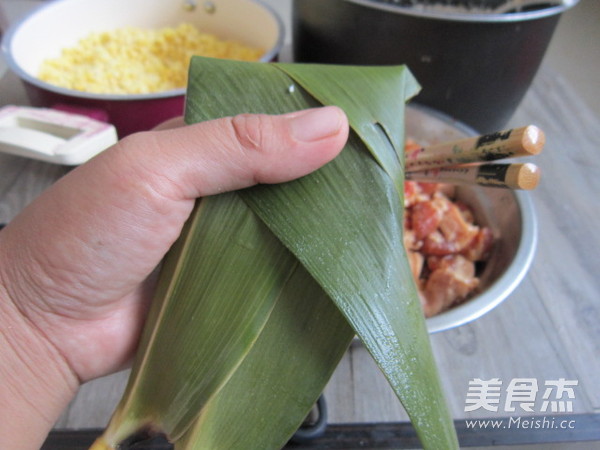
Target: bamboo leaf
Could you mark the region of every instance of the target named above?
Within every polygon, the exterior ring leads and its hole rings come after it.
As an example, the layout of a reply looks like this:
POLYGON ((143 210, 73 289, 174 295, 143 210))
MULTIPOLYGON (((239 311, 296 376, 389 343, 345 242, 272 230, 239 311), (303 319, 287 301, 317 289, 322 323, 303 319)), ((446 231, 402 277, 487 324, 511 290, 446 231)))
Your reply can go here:
POLYGON ((228 382, 204 408, 195 424, 175 446, 176 449, 258 449, 281 448, 298 428, 321 393, 352 339, 355 333, 321 288, 300 265, 288 282, 258 340, 240 366, 228 382))
MULTIPOLYGON (((374 160, 359 136, 352 132, 346 148, 338 158, 320 170, 299 180, 275 186, 261 186, 240 192, 242 197, 273 232, 297 257, 333 300, 376 360, 408 412, 425 448, 456 448, 457 444, 454 428, 444 400, 418 298, 403 247, 402 235, 403 203, 399 187, 403 180, 400 162, 394 162, 398 154, 398 143, 405 139, 393 122, 402 120, 405 99, 411 92, 399 83, 386 83, 386 96, 377 96, 377 105, 369 95, 372 89, 363 89, 355 92, 344 89, 365 68, 344 66, 336 69, 335 77, 307 77, 305 68, 298 76, 303 84, 322 84, 314 91, 334 104, 353 94, 355 107, 346 112, 361 134, 369 134, 368 141, 381 165, 374 160), (373 127, 361 128, 361 104, 376 110, 374 117, 385 133, 375 132, 373 127)), ((313 106, 319 103, 303 89, 289 89, 297 80, 289 77, 285 72, 297 74, 287 66, 245 63, 193 58, 185 118, 192 122, 245 112, 280 113, 313 106)), ((400 78, 406 69, 396 67, 379 67, 380 77, 400 78)))
POLYGON ((403 65, 385 68, 368 66, 357 68, 333 65, 289 64, 278 64, 279 68, 284 71, 322 104, 339 106, 346 112, 351 126, 361 138, 364 144, 396 184, 399 193, 403 195, 404 139, 404 102, 419 92, 419 86, 411 73, 403 65), (394 107, 381 107, 389 104, 390 100, 398 103, 394 107))
POLYGON ((204 199, 198 203, 179 239, 168 254, 163 267, 155 300, 152 305, 126 391, 96 448, 114 448, 126 438, 143 429, 163 431, 171 439, 177 439, 189 427, 201 408, 224 384, 249 351, 267 320, 285 284, 297 266, 297 261, 279 242, 234 193, 204 199))
POLYGON ((281 446, 297 426, 324 387, 352 334, 347 323, 352 325, 378 363, 406 407, 425 448, 456 448, 456 437, 442 395, 422 315, 402 245, 402 122, 405 99, 414 93, 416 84, 404 67, 373 68, 272 65, 193 58, 185 119, 193 122, 245 112, 282 113, 325 103, 343 105, 355 130, 340 157, 322 169, 300 180, 276 186, 263 186, 201 200, 181 236, 166 259, 156 299, 152 307, 127 391, 102 439, 93 448, 114 448, 120 441, 142 427, 163 431, 182 448, 265 448, 281 446), (281 348, 291 357, 280 358, 281 348))

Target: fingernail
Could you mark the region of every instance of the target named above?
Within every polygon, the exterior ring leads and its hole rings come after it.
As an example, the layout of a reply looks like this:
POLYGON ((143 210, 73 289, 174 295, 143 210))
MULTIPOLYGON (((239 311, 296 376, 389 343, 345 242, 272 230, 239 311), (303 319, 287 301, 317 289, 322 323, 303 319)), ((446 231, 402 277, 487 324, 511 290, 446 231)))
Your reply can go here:
POLYGON ((327 107, 315 108, 293 115, 289 121, 292 137, 300 141, 310 142, 320 140, 338 133, 342 125, 342 114, 338 107, 327 106, 327 107))

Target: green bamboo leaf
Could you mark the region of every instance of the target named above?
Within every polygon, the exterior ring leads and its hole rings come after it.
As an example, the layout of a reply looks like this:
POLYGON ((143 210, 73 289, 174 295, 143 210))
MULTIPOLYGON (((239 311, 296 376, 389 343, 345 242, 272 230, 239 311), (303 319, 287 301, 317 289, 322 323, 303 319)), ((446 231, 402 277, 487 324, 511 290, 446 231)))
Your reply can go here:
POLYGON ((394 181, 399 192, 403 195, 404 139, 404 102, 417 94, 420 88, 413 76, 403 65, 384 68, 367 66, 359 68, 333 65, 287 64, 278 64, 279 68, 284 71, 322 104, 339 106, 346 112, 351 126, 375 158, 394 181), (395 107, 381 107, 389 104, 390 100, 398 103, 395 107))
POLYGON ((278 186, 263 186, 200 201, 180 238, 165 261, 156 301, 153 305, 126 393, 97 448, 111 448, 135 431, 143 427, 164 431, 170 439, 179 439, 178 448, 264 448, 281 446, 294 430, 325 385, 351 335, 346 319, 361 337, 405 405, 425 448, 456 448, 456 438, 439 384, 423 319, 402 245, 402 121, 405 99, 415 92, 414 81, 404 68, 334 68, 334 77, 321 67, 237 63, 206 59, 193 59, 185 119, 192 122, 245 112, 281 113, 326 103, 344 105, 354 130, 345 151, 335 161, 308 177, 278 186), (356 80, 376 80, 374 87, 356 92, 356 80), (248 211, 247 203, 295 257, 248 211), (298 360, 305 364, 304 376, 298 376, 298 360), (381 86, 390 92, 372 97, 381 86), (291 356, 288 360, 279 357, 282 348, 291 356), (349 104, 345 97, 352 93, 357 96, 349 104), (252 390, 258 390, 257 398, 247 397, 252 390), (296 268, 298 259, 308 271, 296 268), (327 293, 338 307, 324 298, 327 293))
POLYGON ((178 439, 191 424, 201 408, 224 384, 249 351, 265 324, 284 286, 299 263, 279 242, 234 193, 204 198, 198 203, 179 239, 168 254, 163 266, 155 299, 152 305, 126 391, 103 436, 94 448, 115 448, 122 441, 141 430, 162 431, 171 439, 178 439))
POLYGON ((178 450, 225 449, 270 449, 281 448, 298 428, 321 393, 354 336, 353 330, 317 283, 300 265, 288 282, 256 343, 229 381, 203 409, 195 424, 174 447, 178 450))
MULTIPOLYGON (((398 143, 404 141, 403 134, 393 122, 402 120, 405 99, 413 92, 402 85, 402 81, 386 83, 386 96, 378 96, 376 105, 370 96, 371 88, 352 91, 344 89, 365 68, 347 66, 336 69, 335 77, 300 77, 302 82, 288 76, 292 71, 288 65, 282 66, 193 58, 185 119, 194 122, 245 112, 282 113, 319 104, 304 88, 289 88, 295 84, 322 83, 315 91, 335 105, 339 96, 353 95, 355 105, 369 105, 378 112, 372 115, 380 126, 362 128, 360 107, 346 111, 355 128, 370 135, 369 144, 379 156, 376 162, 359 136, 352 132, 347 147, 338 158, 315 173, 295 181, 275 186, 261 186, 239 192, 242 197, 273 232, 295 255, 333 300, 376 360, 408 412, 425 448, 457 448, 457 440, 438 377, 420 305, 403 247, 402 234, 403 206, 400 187, 403 180, 399 162, 395 163, 398 153, 398 143), (392 151, 393 156, 380 155, 392 151)), ((402 78, 405 69, 396 67, 379 67, 380 77, 402 78)))

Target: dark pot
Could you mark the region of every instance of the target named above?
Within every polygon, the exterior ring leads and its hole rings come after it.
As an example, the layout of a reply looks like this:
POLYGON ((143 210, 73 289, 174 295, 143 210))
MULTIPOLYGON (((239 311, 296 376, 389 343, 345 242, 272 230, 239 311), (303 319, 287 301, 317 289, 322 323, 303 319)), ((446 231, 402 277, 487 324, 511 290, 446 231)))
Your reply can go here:
POLYGON ((538 69, 553 34, 561 13, 579 0, 570 0, 569 5, 541 7, 530 11, 505 14, 446 13, 424 12, 379 1, 365 0, 293 0, 293 48, 295 60, 301 62, 372 65, 406 64, 423 87, 415 101, 444 112, 466 123, 482 133, 500 130, 505 126, 527 91, 538 69))

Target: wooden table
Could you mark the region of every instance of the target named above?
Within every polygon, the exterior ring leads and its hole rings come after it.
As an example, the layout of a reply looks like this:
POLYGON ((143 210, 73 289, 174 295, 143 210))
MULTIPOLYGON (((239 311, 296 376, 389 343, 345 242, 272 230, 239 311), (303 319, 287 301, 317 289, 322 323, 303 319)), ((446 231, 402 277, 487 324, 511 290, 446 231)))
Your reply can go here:
MULTIPOLYGON (((536 256, 528 275, 512 295, 496 309, 472 323, 430 336, 451 409, 463 442, 470 445, 543 441, 600 440, 600 379, 600 280, 600 239, 594 234, 600 221, 597 197, 600 193, 600 116, 586 107, 566 81, 543 65, 530 90, 509 125, 515 127, 532 123, 541 127, 547 135, 547 146, 538 161, 543 171, 542 183, 532 195, 539 223, 539 242, 536 256), (569 415, 540 411, 539 404, 534 412, 508 411, 502 402, 497 413, 480 409, 465 413, 465 403, 470 381, 478 378, 483 380, 500 379, 504 388, 517 379, 535 379, 539 385, 538 400, 546 381, 564 379, 579 382, 574 389, 573 410, 569 415), (536 429, 486 430, 481 424, 470 430, 465 419, 499 417, 506 421, 546 417, 571 420, 575 428, 555 430, 536 429)), ((348 437, 361 428, 373 433, 355 438, 378 448, 387 448, 376 431, 384 429, 383 436, 396 436, 393 446, 400 447, 402 442, 413 442, 402 424, 386 426, 387 422, 406 422, 407 418, 401 406, 365 349, 359 344, 350 348, 325 391, 329 409, 329 422, 361 424, 336 430, 348 437)), ((43 190, 66 172, 66 168, 12 156, 0 154, 0 222, 6 223, 43 190)), ((55 427, 62 429, 100 428, 105 425, 124 387, 128 372, 122 372, 84 385, 55 427)), ((28 103, 22 87, 14 75, 9 73, 0 78, 0 105, 28 103)), ((65 448, 63 443, 54 447, 50 443, 48 448, 65 448)), ((314 444, 323 448, 349 448, 321 445, 314 444)))

